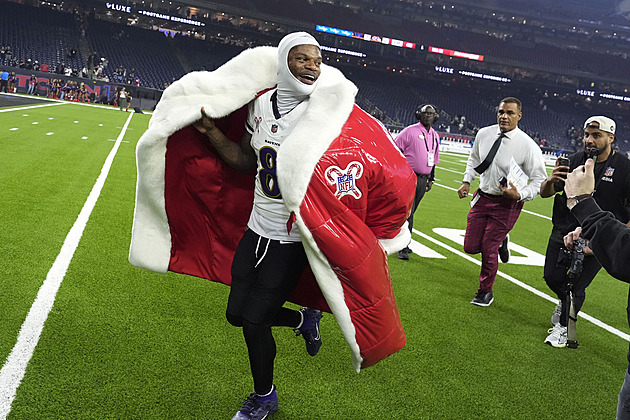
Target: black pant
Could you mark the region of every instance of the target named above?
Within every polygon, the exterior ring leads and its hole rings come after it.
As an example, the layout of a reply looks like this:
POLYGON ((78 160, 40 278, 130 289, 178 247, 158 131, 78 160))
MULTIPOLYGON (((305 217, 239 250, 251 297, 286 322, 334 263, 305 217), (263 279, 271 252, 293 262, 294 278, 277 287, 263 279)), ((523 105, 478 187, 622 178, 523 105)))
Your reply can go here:
POLYGON ((408 219, 409 227, 410 232, 413 233, 413 223, 414 215, 418 207, 420 202, 425 195, 429 178, 429 174, 425 175, 417 175, 417 182, 414 199, 411 215, 408 219))
MULTIPOLYGON (((563 244, 556 242, 550 239, 548 245, 545 258, 544 275, 545 280, 550 289, 555 292, 561 302, 565 302, 567 295, 567 286, 569 280, 565 266, 557 264, 561 251, 564 247, 563 244)), ((577 315, 583 304, 585 299, 585 290, 602 267, 595 257, 591 255, 584 257, 582 272, 578 279, 574 282, 573 291, 575 311, 577 315)), ((563 304, 560 320, 561 325, 567 326, 569 309, 568 305, 563 304)))
POLYGON ((298 281, 307 264, 307 260, 303 245, 299 242, 286 244, 262 237, 248 229, 239 243, 232 264, 232 281, 226 314, 228 321, 233 325, 242 327, 248 350, 255 391, 260 394, 270 392, 273 382, 273 368, 276 351, 275 341, 270 327, 275 326, 297 327, 301 319, 300 312, 283 307, 298 281))

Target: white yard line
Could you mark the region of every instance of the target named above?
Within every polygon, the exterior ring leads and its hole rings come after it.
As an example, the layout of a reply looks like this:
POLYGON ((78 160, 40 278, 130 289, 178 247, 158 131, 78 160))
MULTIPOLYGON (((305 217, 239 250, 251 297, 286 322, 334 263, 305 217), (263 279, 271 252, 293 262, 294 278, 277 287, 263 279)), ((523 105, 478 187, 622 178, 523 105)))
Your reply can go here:
POLYGON ((439 186, 446 189, 457 192, 458 190, 458 189, 451 187, 449 187, 445 185, 437 183, 434 183, 434 185, 439 186))
POLYGON ((25 374, 26 369, 35 349, 49 313, 53 306, 57 293, 82 236, 84 230, 107 178, 115 156, 123 139, 133 115, 131 112, 115 144, 107 157, 99 175, 81 211, 69 232, 56 259, 47 275, 27 316, 19 332, 16 344, 7 358, 0 372, 0 419, 4 420, 8 416, 18 388, 25 374))
POLYGON ((463 175, 464 174, 460 171, 455 170, 447 168, 438 168, 445 171, 447 171, 452 172, 463 175))
MULTIPOLYGON (((498 270, 497 275, 538 296, 555 304, 557 304, 558 300, 535 288, 530 286, 523 282, 498 270)), ((481 262, 467 254, 457 250, 446 244, 434 238, 415 229, 412 229, 414 233, 430 241, 459 256, 480 266, 481 262)), ((630 335, 623 332, 583 312, 579 312, 578 316, 589 321, 611 333, 627 341, 630 341, 630 335)))
POLYGON ((542 218, 549 220, 552 220, 552 218, 548 216, 547 216, 537 213, 523 209, 522 208, 522 212, 525 213, 529 214, 542 218))

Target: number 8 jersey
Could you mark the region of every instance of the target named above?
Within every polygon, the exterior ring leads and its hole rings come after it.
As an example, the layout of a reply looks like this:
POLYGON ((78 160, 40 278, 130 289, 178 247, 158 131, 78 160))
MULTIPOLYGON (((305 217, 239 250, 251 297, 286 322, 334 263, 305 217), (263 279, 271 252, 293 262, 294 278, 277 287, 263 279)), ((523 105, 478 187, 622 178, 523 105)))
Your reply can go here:
POLYGON ((298 104, 295 108, 282 117, 278 110, 276 97, 277 93, 276 89, 272 89, 250 102, 246 128, 252 136, 250 143, 257 156, 257 170, 254 195, 254 206, 247 226, 261 236, 277 240, 296 241, 301 241, 298 229, 293 227, 288 234, 287 224, 290 214, 284 203, 278 186, 276 174, 277 164, 277 152, 285 138, 289 135, 306 108, 308 99, 298 104))

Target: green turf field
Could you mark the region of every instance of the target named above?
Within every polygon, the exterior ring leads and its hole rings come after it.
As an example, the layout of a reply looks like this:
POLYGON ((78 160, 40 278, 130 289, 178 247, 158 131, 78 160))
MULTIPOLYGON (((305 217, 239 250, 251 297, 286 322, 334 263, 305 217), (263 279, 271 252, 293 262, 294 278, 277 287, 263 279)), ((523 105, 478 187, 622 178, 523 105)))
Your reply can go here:
MULTIPOLYGON (((252 388, 242 333, 223 318, 228 288, 205 280, 174 274, 157 274, 133 268, 127 261, 135 194, 135 146, 151 116, 121 112, 116 109, 67 103, 38 107, 0 108, 0 365, 0 418, 22 419, 230 419, 252 388), (28 320, 48 315, 31 357, 17 344, 19 334, 34 334, 28 320), (38 292, 41 286, 56 282, 59 287, 49 314, 38 292), (8 386, 20 370, 15 366, 27 366, 14 398, 8 386), (82 232, 80 217, 90 216, 82 232), (59 262, 71 258, 68 269, 59 262), (66 253, 80 239, 74 253, 66 253)), ((412 255, 409 262, 390 257, 393 282, 407 339, 405 349, 357 375, 351 365, 349 350, 331 314, 325 315, 322 322, 323 347, 315 359, 306 354, 303 341, 288 329, 277 329, 276 383, 281 407, 272 419, 600 419, 614 419, 617 395, 627 366, 628 340, 609 331, 609 326, 627 333, 626 313, 628 286, 601 272, 588 289, 583 311, 600 325, 583 318, 578 322, 579 349, 555 349, 543 344, 555 304, 522 285, 550 294, 542 278, 542 266, 522 264, 541 262, 551 227, 551 199, 529 201, 510 237, 515 249, 511 263, 501 265, 495 288, 495 302, 486 309, 469 304, 478 287, 479 257, 463 254, 460 230, 464 230, 469 200, 459 200, 456 193, 465 167, 465 156, 443 153, 436 171, 437 182, 421 203, 415 218, 415 248, 426 256, 412 255)))

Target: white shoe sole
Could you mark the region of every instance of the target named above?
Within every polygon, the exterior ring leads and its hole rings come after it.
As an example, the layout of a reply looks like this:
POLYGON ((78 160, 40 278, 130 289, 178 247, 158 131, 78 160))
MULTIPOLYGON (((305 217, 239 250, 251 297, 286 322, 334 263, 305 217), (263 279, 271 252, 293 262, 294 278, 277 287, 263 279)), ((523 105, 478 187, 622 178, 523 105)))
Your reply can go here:
POLYGON ((567 344, 566 343, 562 344, 558 343, 552 343, 551 341, 547 341, 546 339, 545 343, 553 347, 558 348, 562 348, 567 346, 567 344))
POLYGON ((471 304, 478 306, 485 307, 489 306, 493 303, 494 299, 495 298, 492 298, 489 303, 485 304, 472 301, 471 300, 471 304))

